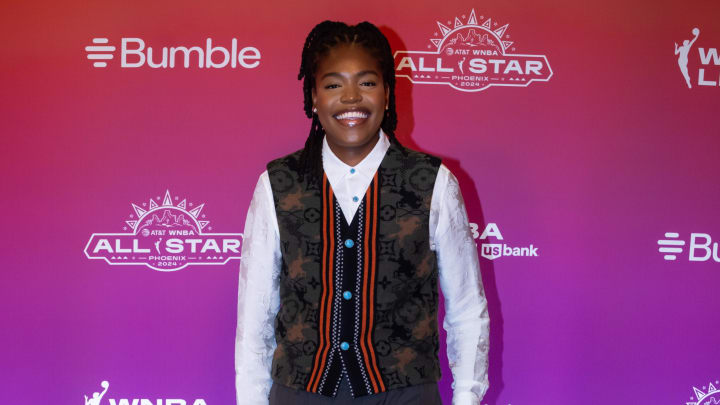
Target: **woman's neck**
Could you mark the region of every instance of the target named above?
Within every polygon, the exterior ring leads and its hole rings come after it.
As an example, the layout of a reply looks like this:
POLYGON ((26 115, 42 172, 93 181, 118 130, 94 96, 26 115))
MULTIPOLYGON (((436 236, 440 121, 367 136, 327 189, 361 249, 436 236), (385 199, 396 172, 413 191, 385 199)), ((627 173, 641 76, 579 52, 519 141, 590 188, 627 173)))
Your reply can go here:
POLYGON ((363 159, 369 155, 379 141, 379 136, 375 136, 370 139, 368 143, 354 147, 350 147, 334 144, 326 137, 330 149, 341 161, 349 166, 355 166, 360 163, 363 159))

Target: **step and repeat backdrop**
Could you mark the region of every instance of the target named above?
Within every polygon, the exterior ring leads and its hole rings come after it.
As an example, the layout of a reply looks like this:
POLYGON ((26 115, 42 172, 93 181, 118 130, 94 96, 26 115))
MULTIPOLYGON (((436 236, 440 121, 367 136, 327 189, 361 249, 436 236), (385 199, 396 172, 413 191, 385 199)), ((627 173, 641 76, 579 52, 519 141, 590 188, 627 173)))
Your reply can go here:
MULTIPOLYGON (((310 125, 303 112, 302 84, 297 79, 302 45, 312 26, 325 19, 376 23, 390 40, 395 57, 400 141, 409 147, 438 155, 459 179, 477 245, 491 321, 489 390, 481 404, 720 404, 720 250, 720 26, 718 1, 503 1, 385 2, 166 1, 86 2, 5 1, 0 16, 3 45, 0 84, 2 255, 0 293, 0 404, 139 405, 234 405, 234 347, 240 255, 246 211, 257 180, 269 160, 302 148, 310 125)), ((442 397, 448 405, 453 393, 441 327, 442 397)))

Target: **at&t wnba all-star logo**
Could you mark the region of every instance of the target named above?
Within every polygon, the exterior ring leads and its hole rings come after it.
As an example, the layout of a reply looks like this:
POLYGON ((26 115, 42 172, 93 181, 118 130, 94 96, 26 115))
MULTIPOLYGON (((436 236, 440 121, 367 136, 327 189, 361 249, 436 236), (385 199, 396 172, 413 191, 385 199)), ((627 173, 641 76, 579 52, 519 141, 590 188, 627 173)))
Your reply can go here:
POLYGON ((477 17, 474 9, 467 15, 463 15, 445 23, 437 22, 438 29, 430 40, 427 51, 397 51, 395 55, 396 77, 404 77, 417 84, 437 84, 448 85, 460 91, 474 92, 481 91, 493 86, 516 87, 527 87, 530 83, 548 81, 553 73, 545 55, 536 55, 515 53, 514 41, 510 40, 507 23, 503 25, 485 16, 477 17))
MULTIPOLYGON (((716 389, 712 382, 707 385, 708 386, 703 386, 701 390, 695 387, 693 389, 695 397, 690 397, 691 402, 686 402, 686 405, 715 405, 720 404, 720 390, 716 389)), ((720 381, 715 380, 715 384, 720 384, 720 381)))
POLYGON ((172 196, 167 190, 163 198, 157 197, 139 205, 131 204, 133 211, 125 222, 124 233, 93 233, 83 251, 89 259, 101 259, 112 265, 139 265, 162 271, 173 271, 182 269, 190 265, 222 265, 233 259, 240 259, 241 233, 209 233, 204 230, 213 230, 202 211, 205 204, 196 205, 172 196))

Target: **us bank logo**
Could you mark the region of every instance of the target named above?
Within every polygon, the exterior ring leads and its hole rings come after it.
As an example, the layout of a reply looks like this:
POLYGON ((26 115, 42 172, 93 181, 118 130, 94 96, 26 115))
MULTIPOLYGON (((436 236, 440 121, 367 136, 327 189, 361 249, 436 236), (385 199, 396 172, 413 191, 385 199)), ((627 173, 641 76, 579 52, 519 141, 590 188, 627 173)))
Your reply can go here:
POLYGON ((679 255, 684 254, 686 245, 689 261, 705 262, 712 259, 716 262, 720 262, 720 257, 718 254, 718 242, 713 243, 711 235, 704 233, 690 233, 689 238, 689 243, 686 244, 686 240, 677 232, 666 232, 663 239, 658 239, 659 252, 663 254, 664 261, 675 261, 679 255))
POLYGON ((512 87, 526 87, 534 82, 546 82, 552 77, 553 73, 546 56, 529 54, 513 53, 516 49, 508 31, 509 24, 502 25, 488 17, 482 16, 478 19, 474 9, 467 15, 462 15, 447 23, 437 22, 437 31, 434 32, 426 51, 397 51, 395 55, 396 77, 404 77, 416 84, 425 84, 448 85, 457 90, 469 92, 478 92, 493 86, 512 87))
POLYGON ((121 38, 119 50, 108 38, 97 37, 92 39, 92 44, 85 47, 87 59, 93 62, 92 66, 96 68, 105 68, 112 60, 119 59, 121 68, 140 68, 146 66, 150 68, 174 68, 181 65, 185 68, 195 67, 202 68, 238 68, 253 69, 260 65, 261 53, 256 47, 248 46, 238 49, 238 42, 237 38, 232 38, 228 47, 222 45, 214 44, 211 38, 206 39, 204 46, 177 46, 157 48, 146 44, 142 38, 121 38))
POLYGON ((505 241, 496 223, 488 223, 482 233, 479 233, 479 227, 477 223, 469 223, 473 237, 479 245, 482 256, 489 260, 493 260, 503 256, 508 257, 538 257, 538 248, 532 244, 524 246, 518 246, 505 243, 491 243, 487 240, 491 237, 499 241, 505 241), (478 238, 481 242, 477 242, 478 238))
POLYGON ((133 211, 125 222, 124 233, 93 233, 84 249, 87 258, 104 260, 111 265, 123 265, 146 266, 157 271, 176 271, 191 265, 223 265, 233 259, 240 259, 242 233, 208 233, 212 228, 202 212, 204 204, 197 205, 184 199, 180 202, 177 196, 173 197, 167 190, 163 198, 157 197, 139 205, 131 204, 133 211))
MULTIPOLYGON (((113 405, 207 405, 204 399, 196 399, 188 401, 184 399, 170 399, 156 398, 152 399, 144 398, 123 398, 119 399, 113 398, 108 398, 106 403, 113 405)), ((110 386, 109 382, 106 380, 101 382, 102 392, 94 392, 91 396, 85 395, 84 398, 84 405, 100 405, 110 386)))
MULTIPOLYGON (((713 405, 720 404, 720 390, 716 389, 712 383, 708 383, 708 385, 702 387, 703 391, 693 386, 695 397, 690 397, 691 402, 686 402, 686 405, 713 405)), ((720 384, 720 381, 715 381, 715 384, 720 384)))

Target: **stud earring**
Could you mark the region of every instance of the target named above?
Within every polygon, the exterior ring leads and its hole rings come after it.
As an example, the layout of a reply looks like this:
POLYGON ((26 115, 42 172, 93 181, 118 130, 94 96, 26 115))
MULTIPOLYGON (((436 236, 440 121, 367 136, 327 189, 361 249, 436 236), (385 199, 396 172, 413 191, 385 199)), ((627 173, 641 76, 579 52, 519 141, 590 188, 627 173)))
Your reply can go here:
POLYGON ((313 113, 317 113, 317 108, 315 107, 313 107, 313 111, 312 109, 313 113))

